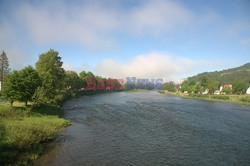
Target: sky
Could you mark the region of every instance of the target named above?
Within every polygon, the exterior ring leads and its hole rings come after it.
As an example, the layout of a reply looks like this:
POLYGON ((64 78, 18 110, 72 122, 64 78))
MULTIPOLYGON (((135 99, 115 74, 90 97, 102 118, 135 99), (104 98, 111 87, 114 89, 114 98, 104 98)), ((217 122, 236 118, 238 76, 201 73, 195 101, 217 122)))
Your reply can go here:
POLYGON ((179 82, 188 77, 202 72, 220 70, 239 66, 250 62, 250 0, 174 0, 52 0, 21 0, 0 0, 0 51, 5 50, 9 59, 10 66, 12 70, 20 69, 28 65, 34 66, 39 57, 39 55, 51 49, 58 51, 63 63, 64 70, 73 70, 79 73, 83 70, 92 72, 103 77, 122 78, 134 76, 138 78, 162 78, 166 81, 171 81, 179 82))

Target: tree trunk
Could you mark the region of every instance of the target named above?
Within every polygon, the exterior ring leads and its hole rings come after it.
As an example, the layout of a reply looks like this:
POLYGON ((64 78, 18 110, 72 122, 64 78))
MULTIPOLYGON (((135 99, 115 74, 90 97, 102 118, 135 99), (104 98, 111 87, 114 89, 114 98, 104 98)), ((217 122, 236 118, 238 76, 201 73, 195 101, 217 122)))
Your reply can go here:
POLYGON ((11 106, 12 108, 13 106, 13 101, 10 102, 11 106))
POLYGON ((25 101, 25 106, 29 105, 28 104, 27 105, 28 101, 25 101))

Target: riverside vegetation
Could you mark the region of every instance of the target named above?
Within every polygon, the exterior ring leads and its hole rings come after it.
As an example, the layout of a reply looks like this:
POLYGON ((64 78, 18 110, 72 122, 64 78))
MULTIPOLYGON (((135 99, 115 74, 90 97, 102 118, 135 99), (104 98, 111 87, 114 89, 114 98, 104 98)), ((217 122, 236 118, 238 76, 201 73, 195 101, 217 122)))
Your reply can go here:
POLYGON ((63 119, 63 109, 60 107, 66 100, 83 95, 89 95, 99 93, 110 92, 115 90, 109 90, 103 89, 92 91, 85 90, 87 85, 86 78, 91 77, 102 79, 106 82, 106 78, 102 78, 98 76, 94 76, 93 72, 88 72, 82 71, 79 75, 74 71, 65 71, 62 67, 63 62, 62 62, 58 52, 51 49, 48 52, 41 54, 34 68, 32 66, 28 66, 20 70, 15 70, 9 73, 9 66, 7 57, 5 52, 1 53, 0 60, 1 69, 2 74, 0 74, 3 87, 1 94, 1 98, 3 101, 0 105, 0 165, 25 165, 29 164, 30 160, 36 159, 44 151, 45 143, 53 139, 67 126, 71 124, 70 120, 63 119))
POLYGON ((192 94, 187 94, 180 92, 170 92, 166 90, 159 90, 158 92, 165 94, 167 94, 181 97, 186 98, 190 98, 203 100, 212 101, 221 102, 225 102, 237 104, 250 105, 250 95, 240 95, 234 94, 226 95, 222 95, 204 94, 198 94, 190 93, 192 94))

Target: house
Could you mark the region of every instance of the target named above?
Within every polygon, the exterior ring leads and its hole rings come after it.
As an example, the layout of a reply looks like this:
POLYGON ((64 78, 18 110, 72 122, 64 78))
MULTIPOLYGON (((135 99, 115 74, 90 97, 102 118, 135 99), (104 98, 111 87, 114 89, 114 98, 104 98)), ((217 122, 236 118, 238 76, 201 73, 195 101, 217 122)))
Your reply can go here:
POLYGON ((232 89, 232 84, 224 84, 224 88, 228 88, 232 89))
POLYGON ((250 94, 250 87, 249 87, 246 92, 246 94, 250 94))
POLYGON ((208 94, 209 90, 210 89, 206 89, 203 93, 202 91, 202 94, 208 94))
POLYGON ((219 95, 220 93, 219 89, 218 91, 217 89, 214 93, 215 95, 219 95))
POLYGON ((220 87, 219 91, 222 92, 223 90, 223 86, 220 86, 220 87))
POLYGON ((188 91, 184 91, 184 94, 188 94, 188 91))

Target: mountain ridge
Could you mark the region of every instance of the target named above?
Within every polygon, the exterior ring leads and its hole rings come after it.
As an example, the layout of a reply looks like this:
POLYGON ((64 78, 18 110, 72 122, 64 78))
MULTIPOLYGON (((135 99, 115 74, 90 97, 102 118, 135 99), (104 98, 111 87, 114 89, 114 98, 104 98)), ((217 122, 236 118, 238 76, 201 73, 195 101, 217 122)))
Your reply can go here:
POLYGON ((234 80, 239 80, 244 82, 248 85, 246 86, 250 86, 250 62, 241 66, 233 68, 231 68, 219 71, 210 72, 206 72, 200 73, 196 75, 187 78, 189 79, 186 80, 191 81, 189 80, 194 80, 198 82, 201 81, 202 78, 205 77, 216 80, 217 81, 221 84, 228 84, 226 83, 232 84, 234 80))

